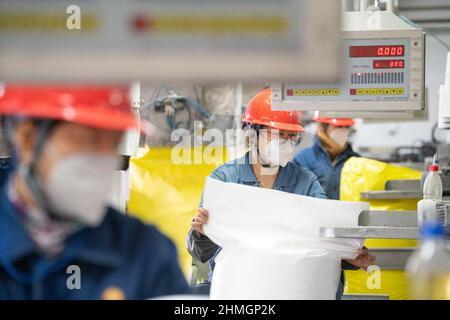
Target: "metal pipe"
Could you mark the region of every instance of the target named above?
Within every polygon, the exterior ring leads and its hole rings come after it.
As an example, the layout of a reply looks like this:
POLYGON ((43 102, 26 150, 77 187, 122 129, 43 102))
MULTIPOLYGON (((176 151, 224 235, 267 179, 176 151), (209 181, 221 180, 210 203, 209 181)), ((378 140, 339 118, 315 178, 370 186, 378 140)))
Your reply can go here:
POLYGON ((240 117, 242 113, 243 93, 243 85, 242 81, 238 81, 236 84, 235 89, 235 108, 234 112, 235 118, 235 127, 238 128, 241 126, 241 117, 240 117))
POLYGON ((341 3, 341 11, 354 11, 354 0, 342 0, 341 3))
POLYGON ((386 0, 382 1, 384 2, 386 7, 386 11, 390 11, 391 12, 396 13, 398 6, 398 1, 396 0, 386 0))
POLYGON ((360 6, 359 11, 364 12, 366 12, 369 6, 369 0, 360 0, 360 6))

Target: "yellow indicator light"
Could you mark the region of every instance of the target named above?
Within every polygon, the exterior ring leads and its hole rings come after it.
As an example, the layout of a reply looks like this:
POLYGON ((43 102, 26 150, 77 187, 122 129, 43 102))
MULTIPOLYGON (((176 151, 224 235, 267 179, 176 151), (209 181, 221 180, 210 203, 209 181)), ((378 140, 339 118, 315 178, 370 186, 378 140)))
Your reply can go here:
MULTIPOLYGON (((68 16, 67 14, 58 12, 30 12, 22 11, 18 12, 14 11, 4 11, 0 13, 0 30, 5 31, 42 32, 65 32, 74 34, 73 30, 68 29, 66 24, 68 16)), ((80 30, 76 30, 78 34, 94 31, 99 27, 100 23, 98 17, 94 14, 87 12, 81 13, 80 30)))

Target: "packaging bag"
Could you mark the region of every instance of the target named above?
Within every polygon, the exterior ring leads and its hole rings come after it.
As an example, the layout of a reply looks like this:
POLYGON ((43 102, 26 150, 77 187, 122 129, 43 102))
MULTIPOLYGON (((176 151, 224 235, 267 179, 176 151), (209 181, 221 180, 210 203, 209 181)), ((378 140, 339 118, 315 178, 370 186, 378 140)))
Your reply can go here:
MULTIPOLYGON (((186 248, 186 236, 189 230, 191 221, 198 208, 205 180, 219 163, 225 162, 222 156, 227 156, 227 152, 224 148, 223 153, 218 153, 217 161, 210 164, 206 164, 193 161, 189 163, 175 163, 172 159, 173 148, 167 147, 140 149, 137 157, 131 159, 130 170, 130 197, 128 205, 128 210, 130 214, 139 218, 145 222, 153 224, 174 242, 178 250, 181 266, 186 276, 190 273, 192 259, 186 248)), ((201 158, 203 153, 202 149, 192 149, 187 150, 191 153, 192 160, 196 157, 201 158)))
POLYGON ((307 197, 279 191, 219 181, 211 178, 207 178, 203 196, 204 206, 210 213, 209 221, 204 227, 206 235, 223 249, 216 258, 216 266, 214 270, 210 295, 211 299, 335 299, 339 280, 341 259, 354 259, 363 242, 359 239, 335 239, 319 237, 319 228, 329 226, 357 226, 359 212, 369 209, 367 203, 347 202, 307 197))
MULTIPOLYGON (((417 210, 417 203, 420 199, 374 200, 361 199, 360 192, 380 190, 384 190, 385 182, 388 180, 420 179, 421 175, 419 171, 404 167, 392 165, 382 162, 364 158, 357 158, 355 157, 348 160, 344 165, 341 176, 340 198, 345 201, 365 201, 370 204, 370 210, 417 210)), ((374 273, 368 273, 363 270, 356 271, 345 271, 346 286, 344 292, 354 294, 388 294, 390 299, 409 299, 406 280, 403 270, 382 270, 379 274, 379 281, 375 279, 374 273)), ((367 239, 364 245, 369 248, 400 248, 404 247, 411 248, 417 245, 417 240, 401 239, 367 239)))

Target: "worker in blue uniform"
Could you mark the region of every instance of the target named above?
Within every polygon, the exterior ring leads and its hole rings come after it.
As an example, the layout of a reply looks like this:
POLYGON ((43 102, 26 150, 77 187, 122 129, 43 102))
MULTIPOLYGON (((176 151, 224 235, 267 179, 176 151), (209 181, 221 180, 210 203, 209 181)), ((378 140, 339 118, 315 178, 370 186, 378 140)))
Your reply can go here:
MULTIPOLYGON (((211 177, 222 181, 278 190, 295 194, 321 198, 327 198, 317 178, 312 172, 289 161, 293 154, 295 146, 301 142, 301 134, 304 130, 300 123, 299 112, 271 111, 271 89, 264 89, 250 101, 246 111, 242 118, 244 128, 248 131, 251 149, 244 157, 227 163, 214 170, 211 177)), ((191 224, 192 227, 187 237, 188 250, 193 257, 202 262, 209 262, 210 271, 207 282, 200 286, 207 292, 215 265, 214 259, 221 249, 204 234, 203 226, 208 220, 208 210, 200 205, 200 209, 191 224)), ((366 251, 362 251, 358 257, 347 262, 360 267, 368 266, 371 262, 371 258, 366 251)))
POLYGON ((113 181, 115 170, 119 168, 118 146, 125 131, 138 125, 132 113, 127 86, 43 86, 6 84, 0 98, 0 116, 5 117, 7 139, 14 153, 15 168, 0 195, 0 299, 143 299, 169 295, 190 293, 190 289, 178 265, 175 246, 153 226, 147 225, 107 205, 113 181))
POLYGON ((303 149, 294 157, 293 162, 300 166, 312 171, 317 177, 326 194, 329 199, 339 200, 340 182, 341 172, 344 165, 347 160, 352 157, 360 157, 352 148, 348 140, 352 128, 355 124, 355 120, 348 118, 327 118, 321 117, 319 112, 314 112, 313 120, 319 124, 314 141, 313 146, 303 149))

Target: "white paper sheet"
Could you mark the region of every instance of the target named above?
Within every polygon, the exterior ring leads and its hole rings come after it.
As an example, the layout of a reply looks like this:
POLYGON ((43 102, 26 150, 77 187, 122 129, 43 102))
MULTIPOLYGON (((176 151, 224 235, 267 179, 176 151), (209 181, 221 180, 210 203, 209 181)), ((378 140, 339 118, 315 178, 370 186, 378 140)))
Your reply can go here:
POLYGON ((353 259, 363 242, 359 239, 319 239, 319 227, 336 226, 344 226, 353 227, 358 225, 358 216, 361 211, 370 209, 368 203, 335 201, 302 196, 279 191, 223 182, 207 177, 203 195, 203 205, 210 213, 209 220, 204 229, 207 236, 223 249, 216 259, 216 265, 213 275, 211 294, 211 299, 334 299, 338 285, 340 270, 340 259, 353 259))

